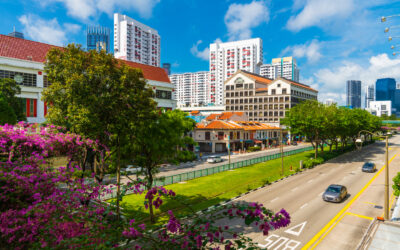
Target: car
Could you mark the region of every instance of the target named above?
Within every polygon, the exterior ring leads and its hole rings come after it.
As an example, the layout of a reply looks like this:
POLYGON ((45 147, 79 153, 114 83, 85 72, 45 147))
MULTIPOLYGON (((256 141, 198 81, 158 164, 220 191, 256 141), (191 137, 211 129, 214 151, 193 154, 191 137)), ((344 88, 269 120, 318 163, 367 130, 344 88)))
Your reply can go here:
POLYGON ((136 173, 142 171, 142 168, 134 165, 128 165, 126 169, 124 171, 127 173, 136 173))
POLYGON ((362 167, 362 172, 367 172, 372 173, 376 171, 376 167, 375 163, 371 162, 366 162, 362 167))
POLYGON ((221 162, 224 160, 219 156, 211 156, 207 158, 207 162, 210 163, 214 163, 221 162))
POLYGON ((291 142, 291 145, 297 146, 298 145, 296 141, 292 141, 294 142, 291 142))
POLYGON ((322 196, 322 197, 324 201, 333 202, 340 202, 344 200, 346 198, 347 194, 347 189, 345 186, 336 184, 331 184, 325 191, 322 196))

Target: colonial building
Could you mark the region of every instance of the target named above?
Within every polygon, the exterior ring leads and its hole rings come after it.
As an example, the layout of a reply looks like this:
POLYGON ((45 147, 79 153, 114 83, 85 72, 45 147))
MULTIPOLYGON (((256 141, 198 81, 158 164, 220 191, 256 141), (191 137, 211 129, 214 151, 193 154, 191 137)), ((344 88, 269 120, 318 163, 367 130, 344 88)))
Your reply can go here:
MULTIPOLYGON (((49 50, 53 48, 62 48, 56 46, 4 35, 0 35, 0 78, 10 78, 15 80, 21 87, 21 97, 26 104, 25 109, 28 123, 41 123, 45 121, 45 116, 47 113, 47 108, 45 104, 41 99, 43 89, 49 86, 50 84, 44 71, 44 64, 46 55, 49 50)), ((157 67, 131 62, 125 61, 121 61, 132 67, 141 69, 144 77, 147 81, 148 85, 152 88, 155 93, 155 100, 160 108, 173 109, 176 107, 176 101, 172 100, 173 85, 171 84, 167 74, 164 69, 157 67)))
POLYGON ((285 118, 285 112, 292 107, 302 101, 310 99, 317 99, 318 91, 313 89, 307 85, 303 84, 280 77, 274 80, 266 78, 256 74, 241 70, 239 70, 231 77, 225 81, 225 103, 226 111, 237 111, 246 113, 248 117, 249 121, 254 121, 263 122, 276 125, 280 125, 280 119, 285 118))

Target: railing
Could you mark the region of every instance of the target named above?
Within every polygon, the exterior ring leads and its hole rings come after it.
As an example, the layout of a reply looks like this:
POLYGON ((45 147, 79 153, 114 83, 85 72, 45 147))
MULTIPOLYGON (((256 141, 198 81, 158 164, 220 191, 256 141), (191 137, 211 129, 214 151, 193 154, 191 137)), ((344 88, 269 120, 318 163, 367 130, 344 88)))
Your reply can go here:
MULTIPOLYGON (((280 158, 282 154, 278 153, 277 154, 269 155, 237 162, 217 166, 189 172, 161 178, 154 181, 154 185, 163 186, 172 184, 193 179, 229 170, 244 167, 258 163, 265 162, 271 160, 280 158)), ((284 152, 284 156, 288 156, 300 153, 311 150, 314 148, 311 146, 299 149, 284 152)))

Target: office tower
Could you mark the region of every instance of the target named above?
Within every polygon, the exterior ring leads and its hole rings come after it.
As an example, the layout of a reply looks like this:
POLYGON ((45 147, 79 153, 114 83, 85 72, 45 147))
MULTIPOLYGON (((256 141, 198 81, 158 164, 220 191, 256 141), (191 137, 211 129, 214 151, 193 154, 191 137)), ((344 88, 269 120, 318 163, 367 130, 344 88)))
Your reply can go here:
POLYGON ((99 52, 104 49, 107 53, 110 52, 110 29, 106 27, 98 26, 87 26, 86 33, 87 50, 95 50, 99 52))
POLYGON ((261 65, 260 70, 260 75, 261 75, 270 79, 274 79, 278 77, 283 77, 287 79, 299 82, 299 69, 297 68, 297 64, 296 60, 292 57, 285 57, 281 58, 276 58, 272 59, 271 64, 267 64, 261 65))
POLYGON ((160 67, 160 37, 155 29, 149 27, 125 15, 114 13, 114 54, 116 58, 122 59, 144 64, 160 67))
POLYGON ((346 104, 347 106, 351 106, 353 108, 361 108, 361 81, 357 80, 348 80, 346 86, 346 104))
POLYGON ((210 44, 210 71, 210 83, 208 87, 208 93, 207 102, 216 105, 222 105, 224 97, 224 82, 236 72, 239 70, 245 70, 254 73, 259 73, 259 68, 262 63, 263 57, 262 41, 259 37, 254 39, 222 43, 214 43, 210 44))
POLYGON ((396 103, 396 83, 395 79, 391 78, 383 78, 381 79, 377 79, 375 86, 375 100, 378 101, 384 101, 388 100, 392 101, 392 108, 397 108, 395 109, 399 110, 400 103, 396 103))
POLYGON ((325 105, 329 105, 327 106, 333 105, 338 103, 336 102, 332 99, 328 98, 330 99, 326 99, 325 101, 325 105))
POLYGON ((178 74, 174 74, 170 75, 171 84, 173 82, 175 89, 175 99, 176 97, 178 107, 191 106, 204 106, 207 102, 207 87, 209 83, 209 72, 204 71, 202 72, 188 73, 178 74))
POLYGON ((162 65, 162 69, 163 67, 164 69, 167 73, 169 76, 171 73, 171 64, 169 63, 163 63, 162 65))
POLYGON ((365 108, 370 108, 370 102, 375 100, 374 93, 375 93, 374 89, 375 90, 373 85, 369 85, 371 86, 366 86, 365 93, 365 108))
POLYGON ((12 37, 24 39, 24 37, 23 33, 19 32, 18 33, 15 29, 15 25, 13 28, 13 32, 12 32, 7 35, 12 37))

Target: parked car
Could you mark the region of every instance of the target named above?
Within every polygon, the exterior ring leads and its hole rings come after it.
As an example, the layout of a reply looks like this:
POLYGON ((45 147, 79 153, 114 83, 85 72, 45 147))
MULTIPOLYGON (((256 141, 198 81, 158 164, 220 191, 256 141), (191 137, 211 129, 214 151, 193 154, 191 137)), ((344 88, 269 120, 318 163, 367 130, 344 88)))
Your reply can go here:
POLYGON ((219 156, 211 156, 207 158, 207 162, 210 163, 214 163, 221 162, 224 160, 219 156))
POLYGON ((296 141, 293 141, 292 140, 291 145, 297 146, 298 145, 296 141))
POLYGON ((323 194, 322 197, 324 201, 335 202, 340 202, 344 200, 347 195, 347 188, 344 186, 343 185, 331 184, 326 190, 323 194))
POLYGON ((367 172, 372 173, 376 171, 376 167, 375 163, 371 162, 366 162, 362 167, 362 172, 367 172))
POLYGON ((136 173, 142 171, 142 168, 134 165, 128 165, 126 169, 124 171, 129 174, 136 173))

